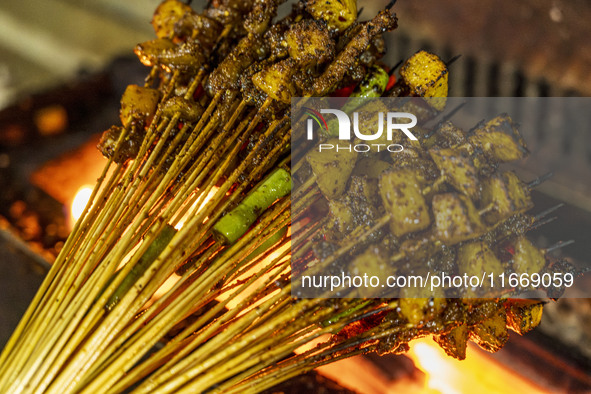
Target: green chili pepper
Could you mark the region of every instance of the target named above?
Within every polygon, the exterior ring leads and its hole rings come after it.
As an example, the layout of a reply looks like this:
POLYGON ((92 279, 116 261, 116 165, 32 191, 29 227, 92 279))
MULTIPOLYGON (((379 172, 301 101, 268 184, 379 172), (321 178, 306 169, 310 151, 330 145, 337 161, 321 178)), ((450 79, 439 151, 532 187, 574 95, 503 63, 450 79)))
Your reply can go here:
MULTIPOLYGON (((357 86, 354 91, 349 97, 354 98, 355 99, 347 101, 341 110, 349 115, 358 107, 364 103, 363 100, 356 100, 355 98, 372 98, 381 97, 385 90, 389 80, 389 75, 384 69, 376 65, 373 65, 362 81, 357 86)), ((328 123, 328 136, 337 137, 339 129, 336 119, 332 118, 328 123)))
POLYGON ((350 97, 370 98, 377 97, 381 97, 385 90, 389 79, 388 73, 382 68, 376 65, 373 65, 362 81, 356 88, 350 97))
POLYGON ((169 243, 170 241, 177 232, 175 228, 167 224, 162 231, 148 248, 135 265, 123 280, 115 291, 111 296, 105 306, 106 311, 111 311, 114 307, 129 290, 134 284, 145 272, 156 259, 169 243))
POLYGON ((250 192, 239 205, 219 220, 213 227, 213 235, 217 240, 226 244, 232 244, 244 234, 261 214, 277 200, 289 194, 291 190, 291 176, 289 172, 282 168, 278 168, 273 172, 250 192))

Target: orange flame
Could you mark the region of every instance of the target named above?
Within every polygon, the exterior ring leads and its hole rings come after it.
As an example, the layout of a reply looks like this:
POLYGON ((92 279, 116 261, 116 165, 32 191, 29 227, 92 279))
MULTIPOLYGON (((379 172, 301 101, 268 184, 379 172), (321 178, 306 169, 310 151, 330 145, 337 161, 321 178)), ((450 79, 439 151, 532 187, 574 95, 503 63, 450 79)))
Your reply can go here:
POLYGON ((93 188, 89 185, 85 185, 80 187, 76 193, 71 205, 71 225, 73 226, 77 220, 81 217, 88 202, 91 196, 93 188))

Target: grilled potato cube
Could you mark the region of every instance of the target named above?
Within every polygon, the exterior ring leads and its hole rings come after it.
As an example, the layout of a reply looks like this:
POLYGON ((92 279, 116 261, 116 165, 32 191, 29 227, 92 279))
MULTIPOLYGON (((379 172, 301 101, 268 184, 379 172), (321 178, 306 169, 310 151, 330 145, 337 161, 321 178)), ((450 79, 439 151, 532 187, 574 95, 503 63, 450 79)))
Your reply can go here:
POLYGON ((513 205, 508 192, 506 183, 504 181, 501 175, 496 174, 480 182, 482 183, 481 205, 483 207, 491 207, 483 216, 485 222, 491 225, 498 223, 512 215, 513 211, 513 205))
POLYGON ((352 231, 354 228, 354 224, 353 213, 349 207, 344 202, 337 200, 329 200, 329 208, 331 217, 338 231, 345 234, 352 231))
POLYGON ((316 178, 316 182, 324 196, 330 200, 337 198, 343 194, 346 188, 347 183, 355 165, 358 155, 356 152, 345 149, 335 149, 339 144, 340 140, 336 139, 326 140, 326 145, 332 145, 334 148, 330 150, 317 151, 313 151, 308 154, 307 159, 316 178))
POLYGON ((538 273, 543 269, 546 264, 545 255, 537 248, 525 237, 520 237, 514 242, 515 253, 513 256, 513 268, 515 272, 519 274, 526 273, 530 275, 534 273, 538 273))
POLYGON ((439 126, 434 136, 435 136, 437 141, 437 145, 443 148, 450 148, 458 146, 463 144, 467 142, 466 137, 466 133, 461 129, 456 126, 450 121, 447 121, 439 126))
POLYGON ((523 212, 531 208, 532 204, 527 186, 512 172, 505 172, 501 174, 496 174, 482 181, 481 207, 488 208, 487 212, 483 215, 485 222, 491 225, 504 220, 516 213, 523 212))
POLYGON ((487 122, 483 127, 477 129, 469 138, 469 142, 480 148, 488 159, 494 162, 508 162, 518 160, 524 158, 528 152, 521 136, 516 126, 507 114, 503 114, 496 117, 487 122))
POLYGON ((464 244, 457 249, 457 256, 458 268, 460 275, 465 273, 471 276, 475 276, 479 277, 484 273, 488 274, 492 273, 496 274, 500 274, 504 272, 504 268, 501 262, 485 242, 479 241, 464 244))
POLYGON ((149 125, 156 111, 160 98, 160 94, 158 90, 135 85, 128 85, 121 99, 120 120, 125 127, 129 122, 140 121, 144 123, 144 125, 149 125))
POLYGON ((391 216, 390 221, 390 227, 391 231, 395 236, 400 237, 406 234, 426 229, 430 224, 431 220, 429 214, 428 208, 422 193, 424 182, 415 170, 404 169, 403 170, 389 171, 382 173, 380 180, 380 193, 384 207, 391 216))
POLYGON ((448 71, 444 62, 437 56, 426 51, 421 50, 413 55, 405 62, 400 71, 402 77, 413 95, 428 98, 436 98, 432 100, 425 99, 433 108, 439 111, 444 109, 448 92, 448 71))
POLYGON ((175 50, 176 46, 170 39, 166 38, 161 38, 152 40, 139 44, 134 48, 134 52, 139 58, 141 63, 145 65, 150 67, 155 65, 159 63, 158 59, 163 53, 167 51, 171 51, 175 50))
POLYGON ((356 0, 307 0, 305 4, 306 9, 316 20, 323 19, 331 30, 343 31, 353 23, 357 17, 357 7, 356 0))
POLYGON ((285 59, 285 60, 278 62, 252 76, 252 81, 257 88, 265 93, 270 97, 276 100, 289 104, 291 101, 291 97, 296 94, 296 88, 293 82, 292 77, 295 71, 296 71, 293 59, 285 59))
POLYGON ((477 170, 475 168, 472 159, 467 155, 461 152, 451 148, 443 149, 434 148, 429 150, 429 154, 441 172, 441 174, 446 180, 450 184, 461 193, 473 200, 479 200, 480 196, 480 187, 477 170))
POLYGON ((478 344, 481 348, 490 352, 495 352, 501 349, 508 340, 508 331, 506 326, 507 318, 506 311, 502 308, 498 308, 496 312, 489 318, 475 325, 472 329, 470 336, 473 341, 478 344))
POLYGON ((407 287, 401 290, 401 297, 399 301, 400 314, 406 318, 410 324, 419 325, 431 320, 442 311, 446 304, 445 302, 445 298, 416 298, 417 293, 423 291, 407 287))
POLYGON ((543 302, 530 300, 511 300, 505 304, 507 315, 507 327, 513 331, 521 335, 532 330, 533 329, 538 326, 541 320, 543 311, 543 302))
POLYGON ((187 100, 181 97, 176 96, 171 98, 165 102, 162 108, 162 115, 171 118, 176 113, 180 114, 180 119, 189 122, 194 122, 198 120, 204 111, 203 107, 199 103, 187 100))
POLYGON ((219 22, 204 15, 192 12, 190 13, 185 13, 174 25, 174 32, 176 37, 191 37, 191 39, 199 43, 203 48, 203 49, 208 51, 215 46, 223 27, 219 22))
POLYGON ((364 201, 370 204, 372 209, 377 211, 377 207, 379 206, 379 186, 378 184, 379 174, 375 179, 365 175, 359 175, 355 174, 356 170, 354 168, 350 181, 350 185, 347 192, 350 198, 358 201, 358 208, 360 208, 360 202, 364 201))
POLYGON ((390 163, 378 159, 368 158, 363 158, 357 161, 356 166, 353 172, 353 175, 366 176, 372 179, 379 179, 382 173, 393 167, 390 163))
POLYGON ((438 336, 434 336, 434 339, 448 355, 460 360, 464 360, 466 356, 467 343, 469 338, 469 330, 466 324, 463 323, 458 326, 453 328, 448 332, 438 336))
POLYGON ((530 195, 528 186, 522 182, 516 174, 512 172, 508 171, 502 174, 504 180, 507 187, 508 193, 513 205, 514 212, 523 212, 528 210, 533 207, 530 195))
POLYGON ((169 38, 173 36, 175 23, 181 19, 185 14, 194 13, 190 6, 178 0, 164 0, 157 8, 153 16, 152 24, 157 36, 160 38, 169 38))
POLYGON ((486 228, 482 223, 474 205, 467 197, 454 193, 435 194, 432 201, 432 206, 435 223, 435 234, 440 241, 447 245, 453 245, 458 243, 475 237, 485 232, 486 228))
MULTIPOLYGON (((393 275, 394 269, 388 263, 386 253, 381 250, 379 246, 375 245, 370 245, 349 264, 349 272, 353 275, 363 275, 367 274, 368 277, 376 276, 381 277, 387 272, 393 275)), ((377 297, 379 292, 383 290, 382 288, 364 288, 362 293, 358 293, 358 296, 366 296, 371 295, 377 297)), ((355 292, 358 292, 357 288, 355 292)))
POLYGON ((334 42, 330 37, 328 31, 323 23, 315 20, 305 19, 291 26, 285 35, 285 40, 288 50, 290 56, 297 61, 299 65, 306 67, 312 66, 330 61, 334 57, 335 51, 334 42))

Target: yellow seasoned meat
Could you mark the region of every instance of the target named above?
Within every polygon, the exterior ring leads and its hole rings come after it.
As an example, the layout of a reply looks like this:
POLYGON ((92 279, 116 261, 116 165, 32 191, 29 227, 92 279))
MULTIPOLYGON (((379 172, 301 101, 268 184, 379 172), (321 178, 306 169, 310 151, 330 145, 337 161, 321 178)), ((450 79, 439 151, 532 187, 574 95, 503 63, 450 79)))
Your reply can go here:
POLYGON ((134 51, 144 65, 149 66, 154 66, 159 65, 168 70, 195 71, 199 69, 203 64, 205 57, 201 47, 197 43, 191 42, 185 42, 179 45, 174 44, 172 41, 166 38, 160 38, 149 41, 139 44, 135 47, 134 51))
POLYGON ((303 67, 315 66, 324 63, 333 59, 335 52, 334 43, 330 36, 328 31, 323 23, 315 20, 305 19, 291 26, 285 35, 285 40, 289 54, 294 59, 303 67))
POLYGON ((419 51, 406 61, 400 70, 400 74, 404 81, 409 87, 412 95, 428 98, 436 97, 436 99, 426 101, 439 111, 443 110, 445 106, 448 89, 448 71, 446 65, 438 56, 426 51, 419 51))
POLYGON ((482 192, 481 207, 486 208, 486 212, 483 216, 485 222, 491 225, 499 222, 511 216, 513 212, 513 205, 508 192, 507 187, 501 175, 499 174, 494 174, 494 175, 485 179, 481 182, 482 186, 482 192))
POLYGON ((440 241, 447 245, 453 245, 466 240, 471 239, 485 232, 486 228, 482 222, 471 200, 464 196, 454 193, 435 194, 432 201, 432 206, 435 225, 435 234, 440 241))
POLYGON ((180 119, 186 121, 191 122, 195 122, 200 118, 204 111, 203 107, 198 103, 191 101, 185 99, 177 96, 178 97, 173 97, 166 101, 162 109, 162 113, 164 116, 171 117, 176 113, 180 114, 180 119))
MULTIPOLYGON (((387 272, 389 276, 395 273, 394 269, 388 263, 387 257, 377 245, 370 245, 366 250, 357 256, 355 258, 349 265, 349 272, 353 275, 362 275, 367 274, 368 277, 374 276, 381 277, 387 272)), ((366 295, 373 290, 370 288, 366 288, 363 292, 365 297, 366 295)), ((381 291, 381 288, 375 288, 375 292, 371 294, 377 297, 377 293, 381 291)))
POLYGON ((202 46, 204 50, 210 51, 216 43, 222 30, 222 26, 220 23, 213 19, 203 15, 192 12, 183 15, 174 25, 175 35, 179 37, 191 37, 191 40, 197 41, 202 46))
POLYGON ((259 59, 258 49, 262 46, 261 38, 257 35, 247 35, 241 39, 228 55, 220 62, 215 70, 210 74, 205 88, 211 96, 223 92, 228 89, 233 90, 238 90, 240 86, 239 81, 241 75, 254 61, 259 59))
POLYGON ((324 196, 330 200, 340 197, 345 191, 349 177, 352 172, 358 157, 358 153, 344 149, 335 149, 341 142, 337 139, 331 139, 326 141, 326 145, 332 145, 334 148, 328 151, 313 151, 308 154, 307 159, 316 178, 316 182, 324 196))
MULTIPOLYGON (((392 132, 391 139, 388 139, 388 134, 385 129, 384 125, 386 121, 384 114, 390 110, 382 100, 371 100, 367 101, 354 98, 346 104, 343 108, 351 117, 357 116, 358 132, 370 138, 381 128, 382 132, 378 139, 367 140, 367 143, 374 144, 387 144, 385 145, 400 143, 403 141, 408 141, 404 133, 397 131, 392 132), (354 107, 362 103, 362 105, 357 108, 354 107), (354 110, 357 115, 352 115, 354 110)), ((336 133, 337 127, 336 119, 329 121, 329 128, 332 133, 336 133)))
POLYGON ((253 3, 253 6, 249 13, 247 14, 243 24, 246 31, 252 34, 260 35, 265 33, 269 27, 272 20, 276 15, 277 11, 278 1, 274 0, 258 0, 253 3))
POLYGON ((186 14, 190 14, 194 13, 190 6, 178 0, 165 0, 157 8, 153 16, 152 23, 157 36, 160 38, 169 38, 173 36, 175 23, 181 19, 186 14))
POLYGON ((442 148, 452 148, 463 144, 467 142, 466 137, 466 133, 461 129, 456 126, 450 121, 447 121, 439 125, 434 136, 438 146, 442 148))
POLYGON ((386 31, 393 30, 397 25, 397 20, 395 14, 389 11, 383 11, 371 20, 357 26, 359 29, 359 33, 355 35, 337 55, 333 61, 326 67, 321 76, 314 80, 313 87, 306 92, 309 96, 325 96, 338 86, 342 81, 343 77, 359 66, 360 56, 368 47, 374 38, 386 31))
POLYGON ((128 125, 128 122, 136 122, 140 121, 144 125, 149 125, 156 111, 160 97, 160 92, 157 90, 136 85, 128 85, 123 95, 121 100, 120 119, 123 125, 128 125))
POLYGON ((422 193, 424 182, 416 171, 407 169, 384 172, 380 178, 380 193, 384 207, 390 215, 390 230, 395 236, 400 237, 406 234, 426 229, 431 223, 428 207, 422 193))
POLYGON ((357 15, 357 7, 356 0, 307 0, 305 4, 307 11, 316 19, 320 19, 325 21, 331 30, 343 31, 356 21, 357 15))

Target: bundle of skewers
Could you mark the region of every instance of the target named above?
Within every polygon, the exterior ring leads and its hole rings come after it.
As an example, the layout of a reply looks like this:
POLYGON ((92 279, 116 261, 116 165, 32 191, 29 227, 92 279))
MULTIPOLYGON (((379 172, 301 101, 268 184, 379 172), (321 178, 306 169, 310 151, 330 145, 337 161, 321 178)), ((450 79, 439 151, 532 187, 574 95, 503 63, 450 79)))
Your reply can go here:
POLYGON ((466 132, 446 120, 427 130, 401 154, 319 157, 303 150, 292 156, 292 112, 291 97, 344 95, 356 97, 412 97, 424 101, 416 107, 427 121, 442 111, 441 97, 447 96, 447 65, 433 54, 421 51, 402 64, 399 79, 379 61, 385 50, 382 34, 397 27, 391 4, 370 21, 360 22, 354 0, 307 0, 296 4, 288 16, 275 21, 279 0, 213 0, 201 14, 178 0, 166 0, 157 8, 152 21, 157 37, 134 48, 141 62, 151 68, 144 86, 130 85, 121 99, 120 124, 104 132, 99 148, 108 160, 87 206, 0 358, 0 392, 9 392, 199 392, 257 392, 332 361, 362 353, 403 353, 412 339, 430 334, 453 357, 463 358, 470 339, 489 350, 497 350, 507 341, 507 328, 523 334, 540 323, 542 302, 500 298, 447 298, 444 294, 431 297, 361 298, 352 293, 342 297, 297 298, 292 296, 292 267, 316 269, 348 254, 355 265, 378 269, 383 266, 413 266, 412 261, 429 260, 436 269, 451 272, 487 269, 496 272, 510 264, 516 272, 536 272, 565 268, 565 262, 552 262, 523 236, 527 230, 546 222, 545 213, 531 217, 530 187, 512 173, 498 171, 499 164, 525 157, 525 145, 510 119, 503 115, 466 132), (320 220, 312 221, 307 213, 320 200, 330 211, 320 220), (290 245, 294 231, 302 231, 300 244, 290 245), (296 214, 291 219, 291 194, 296 214))

